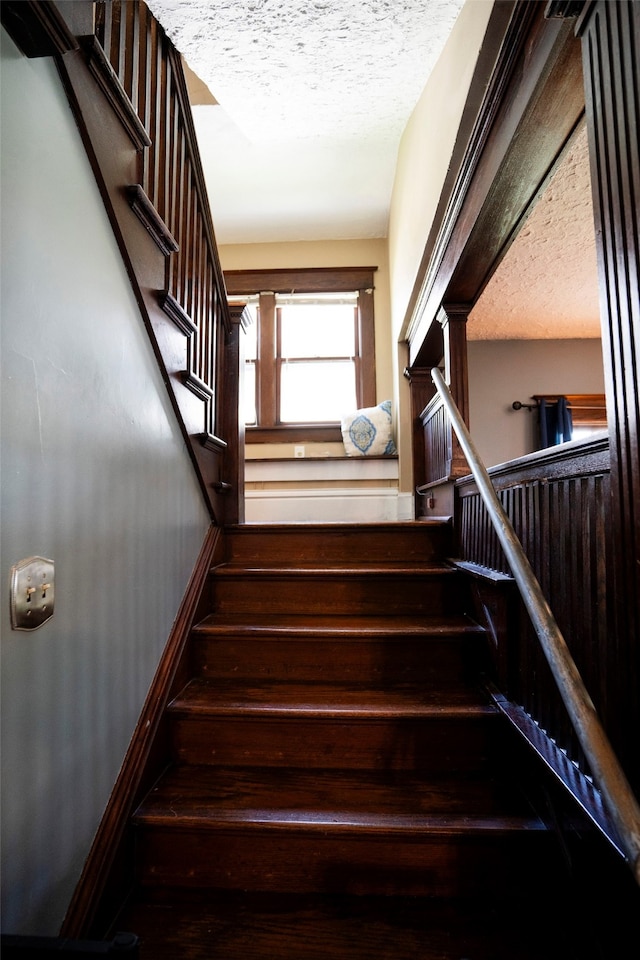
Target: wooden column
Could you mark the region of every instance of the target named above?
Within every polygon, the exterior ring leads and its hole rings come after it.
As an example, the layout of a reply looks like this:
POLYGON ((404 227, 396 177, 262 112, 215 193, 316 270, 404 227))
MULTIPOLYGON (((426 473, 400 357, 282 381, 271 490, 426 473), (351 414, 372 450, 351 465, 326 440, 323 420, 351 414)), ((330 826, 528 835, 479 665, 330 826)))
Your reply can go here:
MULTIPOLYGON (((471 304, 443 304, 436 317, 442 328, 444 344, 445 378, 454 400, 460 411, 465 424, 469 426, 468 370, 466 324, 471 308, 471 304)), ((465 457, 454 432, 452 439, 452 459, 451 474, 453 478, 467 475, 470 471, 465 457)))
MULTIPOLYGON (((415 367, 405 370, 405 377, 409 380, 411 392, 412 442, 412 454, 414 489, 414 514, 417 519, 424 514, 424 498, 415 492, 415 488, 425 483, 427 478, 426 469, 426 456, 424 430, 420 414, 435 395, 435 387, 428 367, 415 367)), ((434 366, 440 361, 434 359, 434 366)))
POLYGON ((225 525, 245 522, 244 482, 245 456, 245 426, 240 410, 244 373, 244 349, 243 344, 244 332, 253 319, 246 304, 242 303, 231 303, 229 307, 232 328, 225 342, 222 399, 223 436, 227 438, 228 445, 224 460, 224 481, 227 485, 228 497, 225 503, 224 520, 225 525))
POLYGON ((581 39, 599 277, 602 336, 611 454, 612 532, 611 570, 614 583, 612 635, 609 643, 612 690, 616 701, 616 727, 608 731, 637 791, 640 786, 640 751, 631 731, 640 729, 640 460, 639 448, 640 298, 640 165, 639 161, 640 111, 640 3, 636 0, 591 0, 584 4, 575 32, 581 39))

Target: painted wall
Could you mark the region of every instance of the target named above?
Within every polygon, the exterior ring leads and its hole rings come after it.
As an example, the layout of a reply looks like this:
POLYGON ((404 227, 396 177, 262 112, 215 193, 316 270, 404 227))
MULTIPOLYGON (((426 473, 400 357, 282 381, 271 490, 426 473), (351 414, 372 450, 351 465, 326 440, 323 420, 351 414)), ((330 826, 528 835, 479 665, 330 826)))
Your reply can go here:
POLYGON ((392 329, 396 338, 403 335, 407 319, 406 312, 450 163, 471 81, 493 5, 493 0, 467 0, 458 17, 441 55, 407 124, 400 143, 391 203, 388 235, 391 297, 392 329))
POLYGON ((408 352, 403 340, 410 317, 407 311, 450 164, 470 84, 494 0, 466 0, 440 57, 407 124, 400 143, 390 207, 388 236, 391 315, 391 327, 396 359, 394 370, 394 396, 400 411, 397 440, 400 463, 400 489, 413 490, 411 440, 410 389, 402 373, 408 362, 408 352))
POLYGON ((2 189, 2 490, 2 585, 6 591, 12 564, 36 554, 56 561, 56 605, 53 619, 32 633, 11 631, 7 593, 0 604, 2 636, 2 932, 41 935, 57 934, 124 756, 210 521, 72 116, 51 60, 25 60, 3 31, 1 53, 2 189))
POLYGON ((600 340, 582 340, 472 341, 468 343, 470 430, 479 453, 488 467, 533 452, 536 448, 536 412, 512 410, 512 401, 529 402, 532 395, 550 393, 604 393, 604 374, 600 340))

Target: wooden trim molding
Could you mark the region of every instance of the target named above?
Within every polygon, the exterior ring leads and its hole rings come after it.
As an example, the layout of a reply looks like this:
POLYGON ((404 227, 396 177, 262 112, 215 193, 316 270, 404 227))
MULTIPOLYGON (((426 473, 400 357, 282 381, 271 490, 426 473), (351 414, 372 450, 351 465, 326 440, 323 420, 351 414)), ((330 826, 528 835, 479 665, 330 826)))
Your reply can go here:
POLYGON ((185 386, 197 397, 205 403, 209 403, 213 396, 214 391, 203 381, 194 374, 189 371, 183 371, 182 376, 182 380, 185 386))
POLYGON ((614 543, 612 566, 616 590, 615 603, 611 605, 613 638, 608 646, 610 675, 616 678, 617 689, 611 696, 621 705, 616 717, 616 728, 607 731, 623 762, 632 784, 640 796, 640 758, 635 738, 629 735, 640 725, 640 674, 638 655, 640 631, 640 369, 639 360, 640 300, 638 293, 640 276, 640 149, 638 134, 640 126, 640 2, 591 0, 576 25, 583 56, 587 124, 599 282, 606 397, 611 436, 611 482, 614 543))
POLYGON ((140 184, 128 186, 127 191, 129 203, 132 209, 165 257, 180 250, 177 242, 140 184))
POLYGON ((329 289, 335 292, 350 292, 356 290, 373 288, 374 273, 378 270, 375 266, 366 267, 336 268, 329 267, 292 269, 286 268, 279 269, 231 270, 224 273, 227 292, 232 295, 254 294, 265 291, 276 293, 324 293, 329 289))
MULTIPOLYGON (((227 442, 210 433, 203 433, 201 436, 201 442, 204 447, 209 450, 218 452, 222 452, 226 450, 228 446, 227 442)), ((220 481, 216 481, 212 485, 213 489, 220 490, 220 481)))
POLYGON ((81 39, 82 47, 85 53, 89 69, 109 102, 131 140, 136 150, 140 151, 151 146, 152 142, 138 116, 134 107, 96 37, 92 35, 81 39))
POLYGON ((343 438, 340 425, 314 424, 312 425, 298 425, 267 428, 253 427, 246 427, 245 436, 246 444, 304 442, 342 442, 343 438))
POLYGON ((70 51, 77 50, 79 46, 77 39, 71 32, 53 0, 3 0, 0 4, 0 14, 1 22, 16 44, 27 57, 34 58, 59 55, 63 56, 70 51))
POLYGON ((439 309, 445 302, 474 304, 520 228, 584 114, 581 55, 573 37, 571 21, 544 18, 543 4, 517 0, 503 40, 496 65, 483 101, 436 240, 420 270, 406 319, 410 366, 423 366, 422 348, 439 309))
POLYGON ((168 317, 172 320, 176 327, 184 336, 189 338, 195 335, 197 331, 196 325, 174 297, 169 292, 163 291, 158 294, 159 303, 162 309, 168 317))
POLYGON ((549 0, 545 12, 545 18, 558 18, 567 19, 577 17, 582 11, 584 4, 584 0, 549 0))
POLYGON ((191 628, 196 618, 199 602, 216 553, 221 550, 222 536, 221 529, 212 524, 206 535, 183 598, 112 793, 61 929, 61 936, 76 939, 91 935, 100 914, 109 912, 117 897, 123 897, 127 894, 113 875, 125 844, 125 833, 136 804, 159 772, 153 751, 165 707, 180 685, 181 666, 191 628))
MULTIPOLYGON (((185 386, 199 399, 205 404, 204 414, 205 424, 209 424, 211 419, 211 406, 214 396, 214 391, 207 384, 194 374, 188 371, 182 371, 182 380, 185 386)), ((202 446, 209 451, 219 453, 225 451, 228 446, 227 442, 219 438, 206 429, 200 435, 199 439, 202 446)), ((217 490, 216 484, 212 483, 212 488, 217 490)))

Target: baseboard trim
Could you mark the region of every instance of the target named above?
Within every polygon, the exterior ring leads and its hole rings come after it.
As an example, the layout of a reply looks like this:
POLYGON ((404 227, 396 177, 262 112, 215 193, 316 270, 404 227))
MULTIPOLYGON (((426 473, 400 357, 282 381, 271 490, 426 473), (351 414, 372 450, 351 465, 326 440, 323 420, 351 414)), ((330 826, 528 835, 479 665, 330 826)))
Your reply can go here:
MULTIPOLYGON (((111 887, 116 864, 124 859, 125 837, 132 812, 155 775, 153 768, 157 765, 154 754, 165 707, 173 695, 187 643, 207 577, 213 563, 216 549, 222 542, 221 529, 212 524, 208 531, 195 565, 124 760, 60 931, 62 937, 77 939, 94 936, 101 923, 99 916, 109 908, 104 902, 107 892, 111 887)), ((114 882, 113 887, 125 894, 120 885, 114 882)))
POLYGON ((314 488, 308 487, 285 493, 281 490, 271 490, 259 489, 245 490, 245 518, 247 522, 393 522, 413 519, 413 499, 411 494, 400 494, 394 488, 314 488))

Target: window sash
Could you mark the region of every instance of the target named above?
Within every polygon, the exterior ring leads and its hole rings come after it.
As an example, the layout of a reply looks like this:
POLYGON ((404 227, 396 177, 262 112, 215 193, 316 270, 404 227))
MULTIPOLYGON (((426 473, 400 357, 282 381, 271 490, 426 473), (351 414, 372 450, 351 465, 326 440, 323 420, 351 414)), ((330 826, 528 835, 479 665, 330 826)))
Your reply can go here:
POLYGON ((345 359, 353 359, 357 351, 357 296, 350 302, 337 303, 328 299, 305 302, 283 304, 276 297, 277 349, 277 360, 284 360, 341 357, 345 359), (327 335, 331 347, 343 348, 340 352, 326 352, 330 347, 323 348, 319 340, 318 330, 327 335), (308 323, 311 327, 311 332, 307 337, 296 328, 308 323), (287 307, 304 308, 304 314, 299 310, 287 310, 287 307), (339 307, 338 311, 331 307, 339 307))
POLYGON ((355 366, 352 358, 316 358, 299 360, 280 360, 278 383, 279 390, 278 405, 281 424, 320 423, 340 422, 341 417, 356 409, 355 366))
POLYGON ((353 302, 357 290, 357 308, 354 312, 355 334, 355 354, 353 358, 356 380, 356 407, 375 406, 376 398, 375 371, 375 340, 373 298, 373 279, 376 267, 349 268, 306 268, 298 270, 271 270, 229 271, 224 274, 229 299, 257 303, 258 358, 256 362, 256 397, 257 419, 256 425, 247 424, 246 442, 276 442, 283 439, 293 443, 299 440, 338 441, 342 438, 338 420, 327 423, 278 423, 278 363, 275 306, 293 302, 341 301, 353 302))

